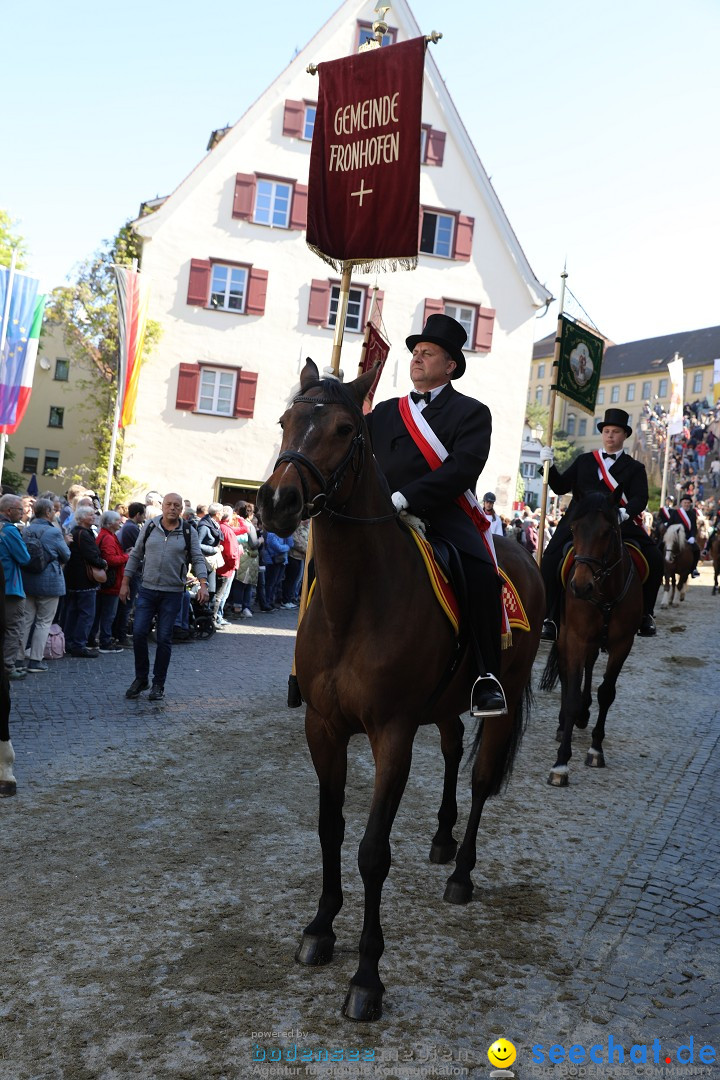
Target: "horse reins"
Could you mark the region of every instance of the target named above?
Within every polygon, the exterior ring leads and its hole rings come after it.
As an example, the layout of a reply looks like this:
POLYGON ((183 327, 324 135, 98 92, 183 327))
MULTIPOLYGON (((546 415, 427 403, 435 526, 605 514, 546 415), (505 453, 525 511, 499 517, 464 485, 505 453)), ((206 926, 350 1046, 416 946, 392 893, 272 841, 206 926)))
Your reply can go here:
MULTIPOLYGON (((293 465, 297 472, 300 480, 304 502, 303 517, 313 518, 324 512, 331 516, 347 521, 371 524, 393 520, 397 517, 396 513, 376 517, 364 518, 344 514, 329 505, 329 501, 337 492, 349 467, 353 468, 354 478, 352 488, 343 506, 350 500, 357 484, 365 457, 365 437, 360 423, 344 457, 326 480, 322 473, 308 457, 298 451, 288 450, 281 453, 275 463, 273 471, 281 464, 285 463, 293 465), (307 469, 321 487, 319 493, 311 499, 307 479, 301 468, 307 469)), ((351 403, 299 395, 292 400, 291 407, 298 403, 307 403, 317 405, 350 405, 351 403)))
POLYGON ((617 536, 619 541, 620 551, 618 558, 609 565, 607 561, 608 556, 607 552, 602 558, 591 556, 574 556, 574 563, 591 566, 596 563, 599 568, 593 575, 593 586, 597 585, 600 590, 612 571, 621 564, 626 556, 629 560, 629 569, 621 592, 611 600, 603 600, 592 595, 581 598, 599 609, 603 616, 602 642, 606 642, 610 618, 613 608, 623 600, 629 590, 633 577, 636 572, 634 563, 626 549, 618 530, 617 536))

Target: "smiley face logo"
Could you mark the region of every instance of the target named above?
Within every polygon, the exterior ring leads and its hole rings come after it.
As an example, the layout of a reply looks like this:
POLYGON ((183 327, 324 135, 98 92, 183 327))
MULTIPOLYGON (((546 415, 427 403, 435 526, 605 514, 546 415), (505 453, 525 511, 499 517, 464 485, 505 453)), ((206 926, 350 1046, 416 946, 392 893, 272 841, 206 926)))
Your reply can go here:
POLYGON ((517 1056, 515 1046, 508 1040, 504 1038, 500 1038, 493 1043, 489 1048, 487 1053, 490 1063, 497 1068, 507 1068, 512 1065, 517 1056))

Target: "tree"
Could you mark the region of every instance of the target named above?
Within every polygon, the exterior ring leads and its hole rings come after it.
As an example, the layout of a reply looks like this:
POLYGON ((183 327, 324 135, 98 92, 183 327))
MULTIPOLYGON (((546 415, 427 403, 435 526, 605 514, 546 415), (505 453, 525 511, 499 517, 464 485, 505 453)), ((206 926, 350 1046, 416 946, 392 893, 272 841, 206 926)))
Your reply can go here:
POLYGON ((15 460, 15 454, 7 444, 5 450, 1 481, 2 491, 7 492, 19 493, 23 491, 26 482, 23 476, 7 468, 6 462, 15 460))
MULTIPOLYGON (((103 492, 106 484, 118 374, 118 318, 113 265, 129 265, 141 255, 141 241, 127 222, 112 241, 108 241, 88 260, 81 265, 75 284, 54 289, 46 314, 47 323, 61 326, 70 356, 84 361, 93 374, 83 385, 88 397, 87 411, 91 413, 95 428, 93 440, 94 457, 83 479, 94 490, 103 492)), ((131 478, 120 474, 119 463, 122 459, 123 432, 119 432, 111 489, 111 503, 123 501, 137 485, 131 478)), ((148 319, 141 362, 145 360, 160 336, 161 330, 158 322, 148 319)))
POLYGON ((24 239, 15 232, 16 222, 6 210, 0 209, 0 265, 10 266, 13 248, 17 251, 16 268, 21 269, 25 267, 28 253, 24 239))
MULTIPOLYGON (((555 429, 552 442, 554 454, 554 463, 560 472, 565 471, 579 455, 585 452, 583 447, 571 442, 566 431, 559 429, 555 429)), ((546 443, 549 424, 549 416, 548 409, 544 407, 538 402, 529 402, 526 407, 526 422, 531 429, 539 427, 543 428, 543 435, 546 443)))

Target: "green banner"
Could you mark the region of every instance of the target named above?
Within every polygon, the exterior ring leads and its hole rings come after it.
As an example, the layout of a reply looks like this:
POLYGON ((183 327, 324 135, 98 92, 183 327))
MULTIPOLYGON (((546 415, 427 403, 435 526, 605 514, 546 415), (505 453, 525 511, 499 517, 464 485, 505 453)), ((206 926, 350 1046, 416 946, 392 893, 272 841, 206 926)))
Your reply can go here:
POLYGON ((594 414, 605 343, 603 339, 595 335, 565 316, 561 316, 562 326, 559 365, 552 388, 590 414, 594 414))

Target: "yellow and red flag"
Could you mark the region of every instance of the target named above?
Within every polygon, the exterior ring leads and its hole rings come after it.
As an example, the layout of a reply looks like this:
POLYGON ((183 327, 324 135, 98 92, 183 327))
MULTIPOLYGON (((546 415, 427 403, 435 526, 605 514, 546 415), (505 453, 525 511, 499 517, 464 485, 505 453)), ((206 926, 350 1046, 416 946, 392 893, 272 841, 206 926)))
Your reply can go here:
POLYGON ((134 423, 142 353, 148 313, 149 286, 138 271, 129 267, 115 266, 118 308, 119 363, 118 390, 120 403, 119 427, 124 428, 134 423))

